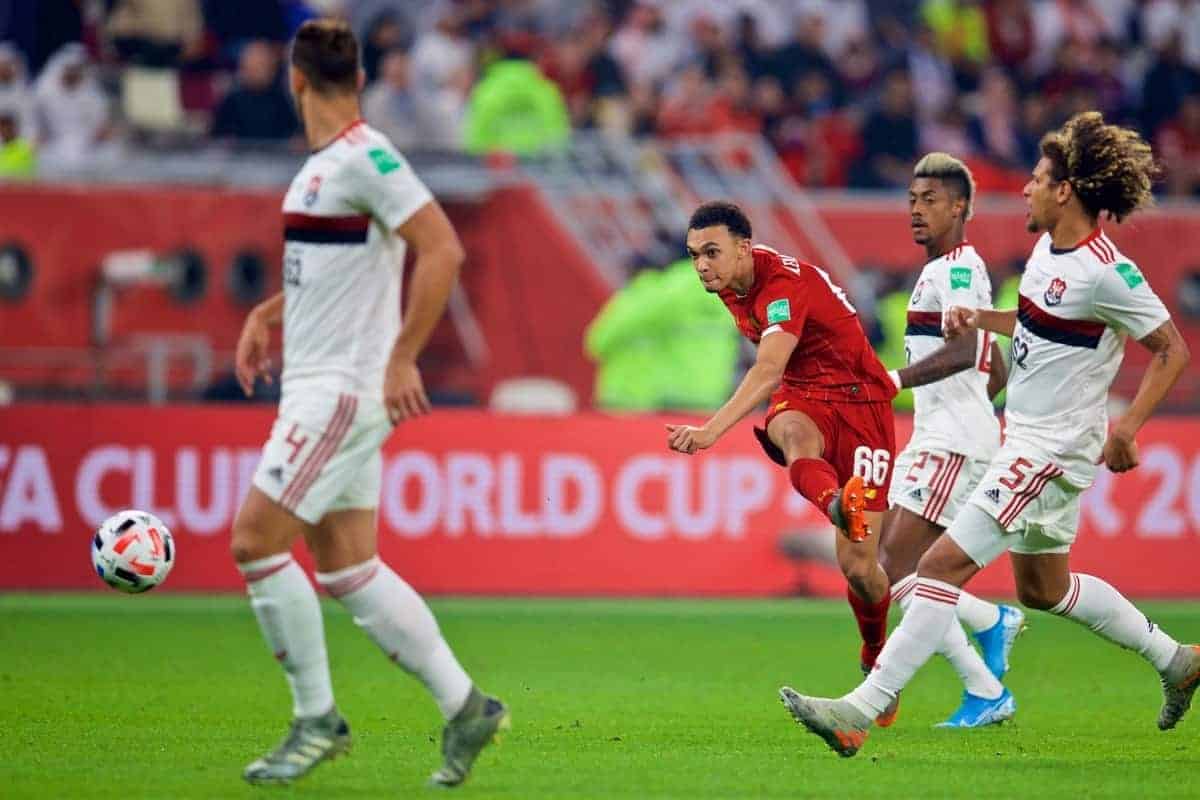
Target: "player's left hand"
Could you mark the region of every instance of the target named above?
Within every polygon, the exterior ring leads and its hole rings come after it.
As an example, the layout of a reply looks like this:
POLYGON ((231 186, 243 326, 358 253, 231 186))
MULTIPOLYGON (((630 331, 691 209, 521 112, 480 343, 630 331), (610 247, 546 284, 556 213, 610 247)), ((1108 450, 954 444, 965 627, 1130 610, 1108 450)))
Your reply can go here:
POLYGON ((418 367, 412 360, 391 358, 387 365, 384 382, 384 403, 392 424, 396 425, 406 420, 428 413, 431 408, 418 367))
POLYGON ((715 442, 717 437, 710 432, 706 428, 686 425, 673 425, 666 425, 668 433, 668 447, 673 450, 690 455, 698 451, 712 446, 715 442))
POLYGON ((1110 471, 1116 473, 1126 472, 1138 466, 1139 461, 1137 444, 1133 435, 1124 432, 1115 427, 1110 433, 1104 445, 1101 456, 1097 463, 1104 463, 1110 471))

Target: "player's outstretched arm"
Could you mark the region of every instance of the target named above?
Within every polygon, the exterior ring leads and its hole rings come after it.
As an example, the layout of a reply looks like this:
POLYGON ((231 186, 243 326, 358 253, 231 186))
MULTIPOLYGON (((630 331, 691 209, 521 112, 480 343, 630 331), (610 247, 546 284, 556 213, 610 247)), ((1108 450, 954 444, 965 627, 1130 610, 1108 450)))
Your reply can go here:
POLYGON ((899 381, 899 388, 909 388, 921 386, 941 380, 949 376, 975 366, 977 343, 979 334, 970 331, 951 339, 932 353, 896 371, 899 381))
POLYGON ((1152 360, 1144 373, 1136 395, 1125 413, 1110 431, 1100 458, 1112 472, 1123 472, 1138 466, 1138 455, 1135 436, 1181 375, 1191 358, 1187 344, 1172 321, 1168 320, 1138 342, 1153 354, 1152 360))
POLYGON ((391 350, 384 383, 384 401, 393 424, 428 412, 429 404, 416 362, 445 308, 464 258, 464 251, 456 233, 437 201, 430 201, 415 213, 396 230, 414 251, 416 255, 401 331, 391 350))
POLYGON ((245 320, 235 351, 235 373, 239 384, 247 397, 252 396, 254 384, 258 376, 262 376, 266 382, 271 383, 269 351, 271 327, 280 323, 282 319, 285 295, 281 292, 254 307, 245 320))
POLYGON ((1008 337, 1012 336, 1016 322, 1016 309, 1002 310, 970 308, 952 305, 946 312, 943 322, 943 333, 946 339, 955 338, 963 332, 971 329, 986 330, 1008 337))
POLYGON ((778 331, 762 338, 758 348, 755 364, 749 369, 731 398, 701 427, 682 425, 667 425, 668 435, 668 445, 670 449, 689 454, 710 447, 733 426, 769 398, 781 383, 784 371, 799 338, 785 331, 778 331))

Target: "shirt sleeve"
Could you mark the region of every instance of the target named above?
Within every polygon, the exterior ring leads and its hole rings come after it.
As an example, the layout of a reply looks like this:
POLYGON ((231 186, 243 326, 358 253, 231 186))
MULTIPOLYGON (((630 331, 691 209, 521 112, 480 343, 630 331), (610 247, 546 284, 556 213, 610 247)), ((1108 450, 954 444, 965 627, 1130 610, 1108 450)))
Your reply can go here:
POLYGON ((433 200, 432 194, 400 153, 387 142, 371 142, 363 154, 357 154, 351 165, 355 172, 354 191, 354 201, 368 211, 391 232, 405 222, 422 207, 433 200))
POLYGON ((773 276, 767 280, 757 295, 754 312, 757 320, 763 327, 761 337, 780 331, 785 331, 797 337, 801 336, 809 311, 808 300, 809 292, 805 290, 806 277, 802 274, 773 276))
POLYGON ((1095 287, 1093 297, 1095 314, 1102 320, 1125 331, 1135 339, 1141 339, 1170 319, 1170 314, 1133 262, 1125 261, 1106 266, 1095 287))

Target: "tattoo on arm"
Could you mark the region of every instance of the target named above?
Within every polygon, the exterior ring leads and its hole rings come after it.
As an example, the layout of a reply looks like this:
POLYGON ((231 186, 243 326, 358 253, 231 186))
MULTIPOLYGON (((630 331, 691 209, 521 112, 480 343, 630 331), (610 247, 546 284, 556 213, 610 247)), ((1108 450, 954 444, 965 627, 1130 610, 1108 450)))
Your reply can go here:
POLYGON ((927 356, 899 370, 902 384, 906 389, 932 383, 974 366, 977 335, 974 330, 957 337, 927 356))

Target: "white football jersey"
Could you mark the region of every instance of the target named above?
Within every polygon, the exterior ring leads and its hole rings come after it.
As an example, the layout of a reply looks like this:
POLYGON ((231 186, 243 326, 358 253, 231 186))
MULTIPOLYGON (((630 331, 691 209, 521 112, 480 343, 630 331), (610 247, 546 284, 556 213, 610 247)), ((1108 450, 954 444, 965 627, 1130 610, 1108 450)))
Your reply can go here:
POLYGON ((284 234, 283 402, 302 389, 352 393, 380 399, 387 357, 400 329, 401 279, 406 247, 394 230, 433 199, 430 192, 384 135, 357 120, 328 145, 312 153, 290 185, 283 202, 284 234))
MULTIPOLYGON (((939 449, 962 454, 974 459, 990 460, 1000 443, 1000 426, 987 393, 988 375, 990 367, 991 334, 981 332, 977 336, 976 360, 973 367, 939 381, 912 389, 914 397, 914 428, 909 447, 916 443, 927 449, 939 449)), ((908 305, 905 341, 907 359, 910 364, 943 347, 942 316, 951 307, 992 308, 992 292, 986 266, 972 245, 965 243, 927 263, 921 273, 908 305)))
POLYGON ((1106 395, 1123 359, 1126 335, 1141 339, 1168 321, 1170 315, 1134 263, 1120 253, 1110 239, 1098 230, 1070 251, 1052 248, 1050 234, 1043 235, 1035 247, 1020 283, 1017 321, 1012 342, 1006 413, 1006 437, 1025 441, 1051 454, 1069 482, 1082 489, 1091 485, 1107 432, 1106 395))

